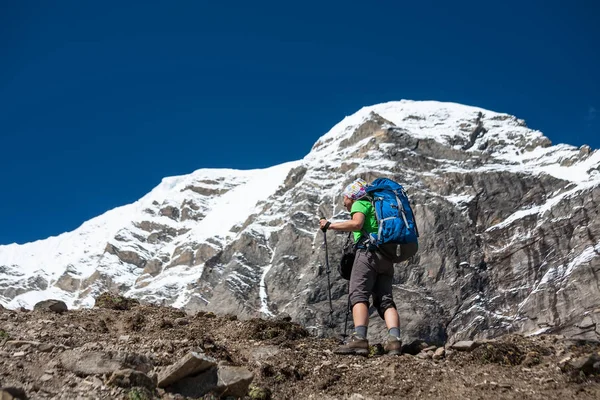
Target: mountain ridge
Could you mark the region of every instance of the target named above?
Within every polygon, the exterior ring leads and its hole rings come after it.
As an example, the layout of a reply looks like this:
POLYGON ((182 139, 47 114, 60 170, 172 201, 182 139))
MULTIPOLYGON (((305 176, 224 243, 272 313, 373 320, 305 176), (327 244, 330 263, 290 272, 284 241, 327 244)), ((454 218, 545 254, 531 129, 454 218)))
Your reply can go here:
MULTIPOLYGON (((193 311, 204 309, 250 316, 286 313, 324 335, 331 321, 340 328, 344 318, 345 282, 335 276, 331 287, 337 312, 329 313, 323 266, 322 238, 316 222, 322 213, 329 218, 348 218, 338 195, 345 184, 356 176, 369 180, 381 175, 401 181, 412 197, 421 235, 421 251, 412 261, 396 267, 395 295, 407 303, 399 306, 409 338, 425 333, 430 344, 463 337, 490 336, 515 329, 533 332, 557 328, 574 329, 571 319, 600 309, 600 297, 592 282, 598 263, 598 227, 593 217, 598 211, 596 196, 600 180, 600 153, 586 146, 554 145, 540 132, 527 128, 524 121, 509 115, 453 103, 399 101, 365 107, 341 121, 320 137, 305 158, 262 170, 199 170, 187 175, 168 178, 137 202, 111 211, 122 224, 95 245, 94 255, 63 262, 52 274, 39 270, 36 256, 24 275, 20 263, 28 254, 0 245, 0 302, 10 308, 25 306, 31 308, 35 302, 50 297, 62 299, 71 307, 90 307, 96 294, 108 289, 150 302, 158 302, 193 311), (565 299, 565 310, 552 292, 572 287, 572 273, 585 274, 586 284, 579 284, 576 305, 565 299), (263 184, 270 188, 256 194, 263 184), (557 242, 569 238, 567 246, 557 242), (139 214, 131 212, 136 203, 139 214), (236 218, 224 218, 234 212, 236 218)), ((331 265, 335 265, 341 245, 340 236, 330 233, 331 265)), ((51 246, 69 248, 63 237, 51 246)), ((91 236, 99 226, 90 224, 91 236)))

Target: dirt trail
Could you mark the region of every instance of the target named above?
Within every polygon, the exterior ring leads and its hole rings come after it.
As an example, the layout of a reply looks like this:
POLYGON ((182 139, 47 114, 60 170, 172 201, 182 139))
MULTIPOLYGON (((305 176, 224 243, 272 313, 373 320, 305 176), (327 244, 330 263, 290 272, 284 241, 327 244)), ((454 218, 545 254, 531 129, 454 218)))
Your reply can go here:
POLYGON ((600 345, 587 343, 577 343, 553 336, 524 337, 508 336, 485 343, 471 351, 448 351, 437 360, 431 358, 434 348, 416 355, 388 356, 379 354, 376 345, 369 357, 335 355, 331 352, 338 344, 336 340, 310 337, 301 326, 282 320, 238 320, 235 316, 206 313, 190 316, 176 309, 131 303, 119 310, 100 308, 69 311, 62 313, 0 310, 0 387, 22 388, 30 399, 185 399, 180 394, 154 388, 115 386, 108 373, 81 373, 68 364, 64 357, 80 357, 95 368, 104 367, 90 355, 100 353, 123 357, 134 367, 152 378, 191 351, 201 351, 223 363, 245 367, 255 374, 246 398, 261 399, 440 399, 600 399, 600 345))

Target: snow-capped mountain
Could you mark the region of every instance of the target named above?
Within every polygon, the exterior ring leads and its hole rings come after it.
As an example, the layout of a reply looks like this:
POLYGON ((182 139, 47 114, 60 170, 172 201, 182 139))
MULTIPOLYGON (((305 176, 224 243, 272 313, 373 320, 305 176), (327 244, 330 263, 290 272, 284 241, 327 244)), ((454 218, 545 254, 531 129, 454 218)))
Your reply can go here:
MULTIPOLYGON (((399 101, 367 107, 344 119, 319 139, 304 159, 261 170, 244 171, 203 169, 184 176, 165 178, 159 186, 135 203, 120 207, 84 223, 75 231, 28 244, 0 246, 0 303, 9 308, 30 307, 46 298, 63 299, 70 307, 90 307, 99 291, 110 290, 151 302, 160 302, 193 311, 205 309, 247 316, 270 316, 284 312, 319 333, 339 332, 345 321, 347 284, 334 271, 345 236, 328 231, 333 312, 329 306, 322 231, 318 230, 318 217, 347 218, 339 193, 353 178, 391 177, 404 185, 412 201, 421 235, 419 254, 407 263, 396 265, 395 295, 405 339, 418 338, 434 343, 513 332, 536 333, 553 330, 569 336, 597 339, 596 323, 600 321, 600 219, 598 215, 600 194, 600 152, 563 144, 553 146, 541 132, 528 129, 525 122, 509 115, 451 103, 399 101)), ((371 324, 382 326, 375 313, 371 324)))

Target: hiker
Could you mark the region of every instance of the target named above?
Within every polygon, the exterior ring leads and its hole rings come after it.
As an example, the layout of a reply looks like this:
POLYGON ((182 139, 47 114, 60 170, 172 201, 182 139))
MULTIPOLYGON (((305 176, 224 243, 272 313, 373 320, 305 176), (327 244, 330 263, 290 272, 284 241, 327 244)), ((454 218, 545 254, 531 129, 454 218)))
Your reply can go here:
POLYGON ((389 354, 396 355, 401 354, 401 344, 399 326, 399 316, 393 298, 392 290, 393 272, 393 262, 379 251, 366 244, 368 234, 377 232, 378 226, 374 208, 370 200, 366 198, 365 181, 361 179, 357 179, 346 187, 343 192, 343 203, 345 207, 351 214, 351 220, 340 222, 331 222, 324 219, 320 219, 320 226, 322 230, 332 229, 338 231, 353 232, 356 249, 356 255, 349 281, 349 297, 355 329, 347 343, 336 349, 333 353, 340 354, 354 354, 367 355, 369 351, 367 332, 369 317, 369 297, 373 295, 373 303, 377 310, 380 317, 385 320, 388 331, 388 336, 384 345, 384 351, 389 354))

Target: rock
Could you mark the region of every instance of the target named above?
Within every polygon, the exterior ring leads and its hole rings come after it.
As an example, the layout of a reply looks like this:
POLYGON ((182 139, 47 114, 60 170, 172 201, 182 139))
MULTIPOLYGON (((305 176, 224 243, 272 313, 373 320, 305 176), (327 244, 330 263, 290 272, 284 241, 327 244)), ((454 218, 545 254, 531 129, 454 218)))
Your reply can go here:
POLYGON ((588 329, 594 328, 597 325, 589 315, 588 315, 583 318, 583 320, 577 325, 575 325, 579 328, 583 330, 588 329))
POLYGON ((54 348, 55 347, 53 344, 43 343, 38 346, 38 351, 43 352, 51 352, 54 348))
POLYGON ((10 387, 6 387, 4 388, 0 388, 0 400, 27 400, 28 398, 25 391, 24 390, 20 388, 10 387))
POLYGON ((230 366, 220 366, 218 369, 218 384, 217 391, 225 393, 229 396, 238 397, 243 397, 248 393, 248 388, 254 377, 254 374, 244 367, 230 366))
POLYGON ((127 298, 118 294, 109 293, 109 292, 103 293, 95 299, 95 307, 117 310, 128 310, 139 305, 139 300, 127 298))
POLYGON ((68 311, 67 305, 62 301, 49 299, 51 300, 46 300, 36 303, 33 308, 34 311, 40 311, 45 312, 49 311, 57 313, 60 313, 68 311))
POLYGON ((451 345, 452 350, 453 349, 459 351, 471 351, 475 349, 480 344, 474 341, 460 341, 458 342, 451 345))
POLYGON ((124 388, 137 387, 143 387, 147 388, 151 390, 156 387, 156 381, 151 378, 147 375, 142 372, 131 369, 125 369, 116 371, 112 374, 107 383, 110 385, 116 386, 124 388))
POLYGON ((437 349, 437 346, 432 345, 427 347, 422 350, 423 352, 434 351, 437 349))
POLYGON ((189 324, 189 320, 186 318, 176 318, 174 321, 175 324, 177 325, 184 326, 189 324))
POLYGON ((285 313, 281 313, 277 315, 276 319, 282 321, 286 322, 290 322, 292 321, 292 317, 289 314, 285 313))
POLYGON ((70 338, 72 336, 71 332, 70 332, 66 330, 60 330, 57 335, 64 338, 70 338))
MULTIPOLYGON (((205 371, 195 376, 188 376, 178 380, 171 385, 165 387, 166 391, 172 393, 176 393, 186 397, 194 398, 198 398, 203 396, 218 386, 218 373, 215 364, 205 371)), ((161 387, 160 377, 159 379, 159 387, 161 387)))
POLYGON ((40 381, 45 382, 49 381, 53 379, 53 375, 47 374, 45 372, 45 374, 41 376, 40 381))
POLYGON ((110 354, 101 352, 96 352, 80 353, 72 350, 68 350, 63 353, 60 358, 63 368, 72 372, 79 376, 83 376, 99 374, 110 374, 118 370, 123 368, 123 364, 121 360, 113 359, 110 354))
POLYGON ((191 375, 194 375, 204 371, 216 365, 216 360, 202 353, 190 352, 176 363, 168 367, 159 374, 157 386, 162 388, 167 387, 182 379, 191 375))
POLYGON ((525 358, 522 363, 525 367, 530 367, 539 364, 541 361, 541 356, 538 352, 532 351, 531 351, 526 354, 525 358))
POLYGON ((90 376, 81 382, 81 386, 83 386, 83 390, 87 391, 90 387, 97 390, 98 389, 104 389, 105 387, 103 381, 99 378, 95 376, 90 376), (82 385, 87 385, 85 386, 82 385))
POLYGON ((440 347, 436 349, 433 355, 433 359, 435 360, 438 360, 444 358, 446 352, 444 348, 442 347, 440 347))
POLYGON ((18 347, 24 347, 28 348, 33 346, 34 347, 40 346, 40 342, 35 341, 15 340, 9 340, 5 342, 5 346, 18 347))
POLYGON ((429 347, 431 346, 426 342, 420 341, 417 344, 419 351, 423 351, 429 347))
POLYGON ((270 345, 260 346, 252 349, 249 359, 253 361, 260 361, 275 355, 280 354, 281 350, 278 346, 270 345))
POLYGON ((349 400, 366 400, 364 396, 357 393, 353 393, 348 399, 349 400))
POLYGON ((18 358, 24 357, 26 354, 26 352, 24 351, 19 351, 21 352, 17 352, 13 353, 13 357, 18 358))
POLYGON ((570 354, 560 360, 557 364, 558 367, 564 372, 566 372, 569 367, 567 367, 568 363, 572 360, 573 356, 570 354))
POLYGON ((561 369, 565 372, 582 372, 587 375, 600 373, 600 369, 597 368, 600 367, 600 355, 594 354, 588 355, 569 360, 563 364, 562 362, 558 365, 562 365, 561 369))
POLYGON ((67 350, 60 356, 60 361, 64 369, 68 370, 79 376, 84 376, 100 374, 111 374, 118 370, 132 368, 146 373, 153 367, 147 358, 138 354, 98 352, 88 352, 82 353, 72 350, 67 350))
POLYGON ((167 387, 168 392, 178 393, 184 396, 194 398, 201 397, 209 392, 213 392, 221 396, 225 396, 237 398, 242 398, 246 396, 250 384, 254 377, 253 373, 243 367, 221 365, 217 368, 213 367, 206 371, 196 376, 189 376, 180 380, 171 386, 167 387))

